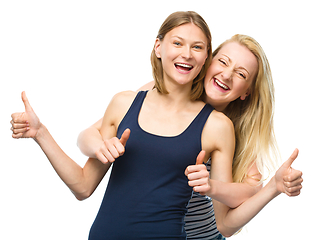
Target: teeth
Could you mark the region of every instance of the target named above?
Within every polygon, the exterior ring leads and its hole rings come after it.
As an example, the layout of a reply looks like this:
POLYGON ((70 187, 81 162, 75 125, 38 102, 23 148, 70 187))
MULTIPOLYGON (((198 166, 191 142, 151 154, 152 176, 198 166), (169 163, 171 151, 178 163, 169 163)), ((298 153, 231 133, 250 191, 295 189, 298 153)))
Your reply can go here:
POLYGON ((176 63, 177 66, 179 66, 187 68, 192 68, 192 66, 191 65, 187 65, 182 63, 176 63))
POLYGON ((228 87, 217 80, 214 81, 220 86, 226 90, 230 89, 228 87))

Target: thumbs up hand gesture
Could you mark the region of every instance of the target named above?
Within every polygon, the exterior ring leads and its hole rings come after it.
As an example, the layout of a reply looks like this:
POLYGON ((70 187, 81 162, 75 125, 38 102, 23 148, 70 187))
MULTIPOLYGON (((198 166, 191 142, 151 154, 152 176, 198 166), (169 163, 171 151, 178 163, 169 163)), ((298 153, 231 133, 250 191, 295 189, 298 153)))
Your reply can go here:
POLYGON ((104 145, 103 143, 96 152, 95 154, 98 159, 103 163, 114 162, 116 158, 123 155, 125 151, 125 147, 130 135, 130 129, 126 129, 119 140, 116 136, 110 139, 104 141, 104 145))
POLYGON ((11 126, 12 133, 13 131, 12 137, 17 139, 20 138, 35 138, 39 129, 42 125, 34 111, 31 106, 26 96, 25 92, 22 92, 22 100, 24 104, 25 108, 25 112, 19 113, 13 113, 11 116, 12 119, 10 123, 11 123, 12 127, 11 126))
POLYGON ((206 167, 203 163, 203 161, 205 157, 206 152, 205 151, 201 151, 197 157, 196 161, 196 165, 191 165, 186 168, 185 173, 189 181, 188 180, 188 185, 192 187, 195 192, 199 192, 200 194, 205 195, 211 189, 210 185, 209 172, 208 172, 206 167))
POLYGON ((299 152, 297 148, 294 151, 287 161, 283 163, 283 164, 277 171, 275 175, 276 185, 278 193, 284 193, 288 195, 289 196, 298 196, 302 187, 302 183, 303 181, 302 176, 302 172, 298 170, 293 169, 291 166, 294 161, 297 157, 299 152))

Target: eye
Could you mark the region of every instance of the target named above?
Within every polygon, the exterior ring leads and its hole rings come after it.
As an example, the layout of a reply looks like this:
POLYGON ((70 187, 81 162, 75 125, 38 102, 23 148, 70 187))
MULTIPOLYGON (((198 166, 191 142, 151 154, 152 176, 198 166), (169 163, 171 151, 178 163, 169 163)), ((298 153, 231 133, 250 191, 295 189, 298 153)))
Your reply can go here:
POLYGON ((238 73, 242 78, 246 79, 246 75, 240 72, 238 73))
POLYGON ((197 45, 192 48, 194 48, 200 50, 202 49, 202 47, 197 45))
POLYGON ((218 59, 218 61, 225 65, 226 65, 228 64, 224 61, 226 60, 220 59, 218 59))
POLYGON ((181 43, 177 41, 176 42, 175 40, 174 45, 179 46, 181 45, 181 43))

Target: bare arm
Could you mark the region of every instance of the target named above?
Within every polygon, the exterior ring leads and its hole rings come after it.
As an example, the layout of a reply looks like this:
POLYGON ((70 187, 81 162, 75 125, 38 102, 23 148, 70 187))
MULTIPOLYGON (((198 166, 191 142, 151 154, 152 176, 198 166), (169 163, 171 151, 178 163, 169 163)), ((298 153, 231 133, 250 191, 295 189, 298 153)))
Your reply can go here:
POLYGON ((96 159, 89 158, 84 167, 82 168, 74 161, 64 153, 47 130, 43 124, 38 130, 35 140, 39 145, 49 160, 55 170, 61 179, 69 188, 78 200, 83 200, 91 196, 94 191, 101 181, 111 165, 109 164, 104 165, 96 159))
MULTIPOLYGON (((232 146, 234 142, 228 139, 233 138, 234 134, 228 129, 233 129, 229 123, 224 125, 224 119, 219 118, 215 121, 210 122, 210 126, 217 126, 209 131, 206 138, 203 137, 203 146, 211 145, 211 141, 215 141, 216 145, 214 149, 210 149, 212 161, 211 168, 211 180, 209 181, 205 168, 197 159, 197 164, 187 168, 185 173, 189 180, 189 185, 194 187, 194 191, 204 194, 208 193, 213 199, 216 221, 218 230, 225 236, 230 237, 247 223, 270 201, 282 192, 284 192, 290 196, 297 196, 300 192, 302 179, 301 177, 302 173, 290 167, 293 161, 297 156, 297 149, 292 155, 287 162, 283 164, 274 177, 263 189, 253 196, 246 200, 239 206, 233 209, 223 203, 227 203, 233 204, 234 198, 233 193, 237 194, 238 188, 242 189, 248 196, 259 189, 248 189, 249 185, 243 183, 239 184, 231 183, 232 174, 231 169, 232 163, 231 161, 234 150, 232 146), (215 188, 219 186, 227 189, 211 190, 212 186, 211 183, 218 184, 215 188), (215 139, 211 139, 214 135, 215 139), (210 144, 206 142, 209 140, 210 144), (217 199, 223 202, 219 202, 217 199)), ((247 182, 254 179, 247 178, 247 182)), ((208 129, 206 124, 204 132, 208 129)))
POLYGON ((13 134, 12 138, 33 138, 37 142, 44 152, 55 170, 62 180, 70 189, 76 197, 77 199, 82 200, 90 196, 94 191, 111 165, 109 163, 104 165, 96 159, 89 159, 83 168, 82 168, 74 161, 66 155, 54 140, 47 129, 39 120, 28 101, 24 92, 23 91, 22 97, 25 107, 25 113, 16 113, 12 114, 12 122, 11 120, 13 134))
POLYGON ((302 187, 302 172, 291 168, 291 165, 296 158, 298 154, 297 148, 290 157, 278 170, 275 175, 268 183, 265 187, 256 194, 242 203, 240 206, 234 209, 230 209, 225 205, 217 201, 213 201, 216 216, 217 220, 217 227, 222 234, 227 237, 231 236, 245 225, 263 209, 270 201, 281 193, 285 193, 289 196, 295 196, 299 195, 302 187))
POLYGON ((97 155, 99 155, 99 151, 100 151, 104 144, 104 141, 100 133, 100 131, 102 124, 103 118, 99 120, 94 124, 80 133, 78 137, 77 144, 82 153, 87 156, 93 158, 98 158, 97 155))
MULTIPOLYGON (((80 133, 78 137, 77 144, 82 153, 87 156, 93 158, 98 158, 100 161, 105 162, 104 154, 106 147, 104 143, 104 140, 101 135, 100 132, 103 120, 103 117, 91 126, 80 133)), ((153 88, 154 84, 154 82, 149 82, 140 88, 138 91, 143 90, 148 90, 153 88)))
POLYGON ((235 208, 262 189, 262 184, 258 183, 262 177, 257 168, 256 164, 254 164, 247 173, 247 177, 243 183, 229 183, 212 179, 209 180, 210 186, 210 191, 205 194, 220 202, 223 203, 231 208, 235 208))

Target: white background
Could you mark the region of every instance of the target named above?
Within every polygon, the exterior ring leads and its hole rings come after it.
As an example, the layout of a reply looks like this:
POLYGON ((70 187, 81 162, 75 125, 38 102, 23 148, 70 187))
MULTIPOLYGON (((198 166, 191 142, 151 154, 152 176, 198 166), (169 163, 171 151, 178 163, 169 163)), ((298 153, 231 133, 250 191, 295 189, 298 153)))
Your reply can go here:
POLYGON ((237 236, 230 239, 313 239, 312 221, 315 211, 313 207, 313 182, 312 173, 314 166, 314 124, 313 101, 315 84, 314 65, 314 3, 310 1, 192 1, 85 1, 59 0, 51 1, 0 1, 0 100, 1 104, 0 131, 1 154, 0 181, 1 191, 0 199, 1 239, 67 239, 85 240, 88 236, 89 229, 97 213, 107 182, 105 178, 92 197, 82 202, 76 200, 54 171, 43 153, 33 140, 12 140, 9 121, 11 113, 24 110, 19 94, 25 90, 35 111, 67 154, 83 166, 87 158, 81 154, 76 145, 78 133, 101 118, 112 96, 119 91, 128 90, 135 90, 152 79, 149 57, 159 28, 166 17, 174 11, 185 10, 194 10, 204 17, 210 28, 213 38, 213 49, 236 33, 246 34, 255 38, 263 47, 271 64, 276 90, 276 104, 275 125, 277 138, 284 161, 297 146, 300 150, 300 154, 293 166, 304 173, 303 193, 298 197, 292 198, 282 195, 273 201, 237 236))

